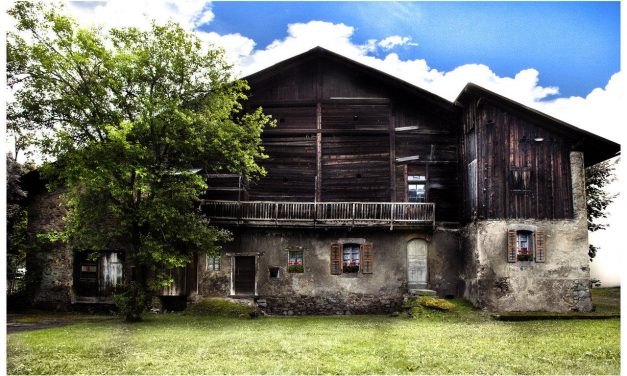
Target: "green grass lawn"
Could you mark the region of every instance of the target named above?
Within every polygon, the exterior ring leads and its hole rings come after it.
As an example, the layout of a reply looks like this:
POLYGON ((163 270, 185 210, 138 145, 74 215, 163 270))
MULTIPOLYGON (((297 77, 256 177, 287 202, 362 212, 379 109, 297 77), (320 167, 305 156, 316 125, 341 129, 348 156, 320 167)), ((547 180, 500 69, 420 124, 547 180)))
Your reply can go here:
POLYGON ((146 315, 146 321, 136 324, 127 324, 111 318, 100 321, 80 320, 75 324, 62 327, 9 334, 7 342, 8 373, 15 374, 243 374, 379 374, 383 373, 460 374, 614 374, 620 373, 619 319, 512 322, 491 321, 488 314, 473 310, 462 302, 452 313, 425 313, 414 319, 384 316, 290 317, 267 317, 251 320, 178 314, 146 315))

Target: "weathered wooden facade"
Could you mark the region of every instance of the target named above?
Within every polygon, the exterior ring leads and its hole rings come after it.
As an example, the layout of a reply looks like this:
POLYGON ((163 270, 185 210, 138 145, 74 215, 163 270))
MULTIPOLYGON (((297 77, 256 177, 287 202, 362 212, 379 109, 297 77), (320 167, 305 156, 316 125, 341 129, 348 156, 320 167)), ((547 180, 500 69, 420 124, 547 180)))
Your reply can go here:
POLYGON ((270 158, 263 163, 269 174, 249 186, 241 201, 219 201, 208 195, 204 208, 215 223, 231 228, 237 241, 224 253, 231 275, 206 269, 201 260, 205 282, 222 277, 222 289, 200 289, 200 295, 241 295, 237 288, 239 254, 256 257, 255 289, 244 294, 258 297, 269 312, 329 312, 347 310, 370 311, 351 299, 356 296, 376 311, 392 310, 401 295, 418 287, 434 289, 441 296, 464 296, 480 307, 495 310, 589 310, 587 243, 583 181, 583 168, 617 154, 620 146, 472 84, 467 85, 454 103, 319 47, 247 77, 251 87, 247 109, 261 108, 276 119, 277 126, 264 132, 263 143, 270 158), (352 282, 339 278, 333 266, 352 259, 345 249, 359 255, 359 273, 344 273, 352 282), (301 249, 303 273, 291 273, 293 249, 301 249), (394 304, 375 299, 376 291, 385 291, 394 304), (330 296, 343 304, 342 310, 324 300, 330 296), (386 281, 377 280, 374 275, 387 272, 386 281), (373 266, 366 267, 366 252, 373 266))
POLYGON ((278 125, 263 132, 263 145, 269 158, 262 162, 268 174, 253 183, 232 174, 206 174, 209 189, 201 205, 214 225, 229 228, 235 237, 218 258, 201 255, 187 268, 172 272, 177 281, 163 296, 186 296, 193 300, 207 296, 252 297, 267 313, 286 314, 368 312, 388 312, 397 309, 406 295, 430 288, 441 296, 460 296, 487 310, 541 310, 558 311, 591 310, 583 168, 618 154, 620 145, 565 123, 470 83, 453 103, 396 78, 321 48, 316 48, 247 77, 251 89, 245 109, 261 108, 275 119, 278 125))

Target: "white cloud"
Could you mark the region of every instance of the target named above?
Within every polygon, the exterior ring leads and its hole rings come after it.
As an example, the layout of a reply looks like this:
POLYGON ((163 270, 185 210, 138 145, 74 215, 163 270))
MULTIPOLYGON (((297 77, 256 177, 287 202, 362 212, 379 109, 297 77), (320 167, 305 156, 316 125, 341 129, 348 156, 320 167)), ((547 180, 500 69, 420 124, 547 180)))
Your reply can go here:
POLYGON ((192 29, 212 21, 214 16, 210 8, 210 3, 205 0, 196 0, 156 1, 144 0, 122 1, 116 0, 114 1, 83 2, 77 1, 67 3, 69 12, 83 24, 94 25, 102 25, 106 28, 135 26, 144 29, 149 27, 151 20, 155 20, 159 23, 164 23, 170 20, 180 23, 182 26, 192 29))
POLYGON ((234 65, 234 70, 241 74, 241 68, 240 64, 248 58, 249 58, 256 44, 253 40, 238 33, 221 35, 214 32, 197 32, 198 37, 204 42, 224 49, 225 51, 227 60, 234 65))
POLYGON ((397 46, 405 46, 403 45, 412 46, 417 46, 418 44, 411 41, 412 37, 402 37, 397 35, 393 35, 385 38, 377 43, 378 46, 384 48, 382 49, 388 50, 393 48, 397 46))

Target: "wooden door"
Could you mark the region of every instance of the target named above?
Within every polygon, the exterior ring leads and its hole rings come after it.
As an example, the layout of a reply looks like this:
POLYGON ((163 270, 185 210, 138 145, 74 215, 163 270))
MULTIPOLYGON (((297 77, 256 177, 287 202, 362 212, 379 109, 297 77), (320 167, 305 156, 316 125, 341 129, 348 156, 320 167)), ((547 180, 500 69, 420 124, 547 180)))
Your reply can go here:
POLYGON ((235 294, 254 294, 255 290, 255 256, 235 256, 234 285, 235 294))
POLYGON ((408 281, 408 289, 427 289, 427 284, 428 273, 427 266, 427 244, 425 240, 419 239, 408 241, 407 250, 407 259, 408 281))

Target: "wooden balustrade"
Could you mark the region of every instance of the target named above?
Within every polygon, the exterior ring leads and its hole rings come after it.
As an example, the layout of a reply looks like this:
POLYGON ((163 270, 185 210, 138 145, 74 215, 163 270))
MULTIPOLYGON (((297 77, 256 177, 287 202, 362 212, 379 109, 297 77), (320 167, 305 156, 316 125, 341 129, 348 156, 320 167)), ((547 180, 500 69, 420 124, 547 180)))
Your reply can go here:
POLYGON ((292 202, 246 201, 239 202, 229 201, 218 201, 204 200, 202 206, 204 211, 214 223, 259 225, 282 226, 352 226, 356 227, 373 226, 388 226, 415 227, 434 226, 434 203, 375 202, 292 202))

